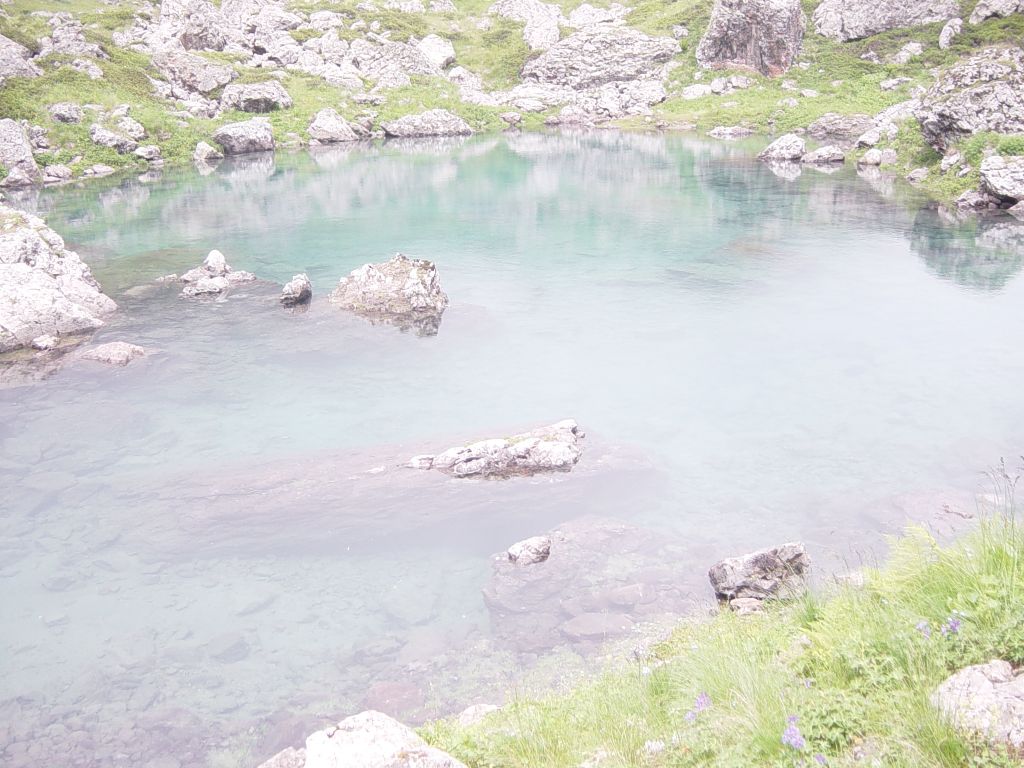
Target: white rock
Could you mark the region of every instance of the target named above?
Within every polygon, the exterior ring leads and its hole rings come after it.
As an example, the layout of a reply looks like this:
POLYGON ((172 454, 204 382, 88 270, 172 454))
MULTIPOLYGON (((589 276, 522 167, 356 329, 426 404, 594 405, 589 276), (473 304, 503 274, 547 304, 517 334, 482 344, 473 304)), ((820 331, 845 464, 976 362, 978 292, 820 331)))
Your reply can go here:
POLYGON ((284 285, 280 301, 282 305, 290 307, 309 303, 312 296, 312 286, 307 274, 304 273, 293 276, 292 280, 284 285))
POLYGON ((1016 750, 1024 749, 1024 675, 1015 675, 1012 666, 1007 661, 993 660, 988 663, 964 668, 944 681, 932 696, 932 702, 956 728, 976 734, 993 743, 1007 745, 1016 750))
POLYGON ((307 738, 305 752, 305 768, 466 768, 463 764, 449 755, 428 745, 411 729, 379 712, 367 711, 345 719, 337 725, 314 733, 307 738))
POLYGON ((310 138, 322 143, 331 143, 357 141, 360 137, 352 126, 335 110, 331 108, 324 108, 316 113, 307 130, 310 138))
POLYGON ((551 539, 545 536, 535 536, 513 544, 508 548, 507 553, 509 560, 520 565, 530 565, 546 561, 550 555, 551 539))
POLYGON ((963 23, 960 18, 952 18, 943 27, 940 33, 938 44, 940 49, 944 50, 949 48, 956 36, 960 34, 963 23))
POLYGON ((120 341, 116 341, 89 348, 82 353, 82 358, 112 365, 125 366, 137 358, 143 357, 147 354, 144 347, 120 341))
POLYGON ((799 161, 806 152, 805 142, 802 138, 794 134, 785 134, 772 142, 758 155, 759 159, 778 161, 799 161))
POLYGON ((455 63, 456 56, 454 47, 450 41, 435 34, 429 34, 415 45, 431 63, 439 69, 444 69, 455 63))

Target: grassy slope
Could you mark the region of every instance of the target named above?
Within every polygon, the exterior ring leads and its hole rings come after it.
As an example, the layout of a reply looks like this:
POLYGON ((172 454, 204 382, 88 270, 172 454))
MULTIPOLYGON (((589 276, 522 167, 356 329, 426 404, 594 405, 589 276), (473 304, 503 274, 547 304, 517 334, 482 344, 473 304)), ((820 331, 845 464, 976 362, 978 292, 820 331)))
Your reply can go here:
POLYGON ((726 612, 709 621, 686 624, 649 656, 561 697, 515 701, 472 728, 443 720, 422 730, 429 742, 449 751, 473 768, 605 766, 836 766, 860 764, 922 768, 995 767, 1021 764, 1008 754, 951 730, 928 701, 932 690, 956 668, 997 658, 1024 664, 1024 531, 1015 524, 1009 501, 1007 513, 984 520, 979 529, 957 544, 942 549, 924 531, 913 531, 896 543, 888 566, 867 573, 864 587, 839 586, 829 595, 775 608, 764 616, 741 618, 726 612), (782 734, 792 716, 806 745, 799 749, 783 744, 782 734), (959 631, 946 633, 941 629, 954 616, 961 621, 959 631), (705 693, 711 705, 694 715, 695 702, 705 693))

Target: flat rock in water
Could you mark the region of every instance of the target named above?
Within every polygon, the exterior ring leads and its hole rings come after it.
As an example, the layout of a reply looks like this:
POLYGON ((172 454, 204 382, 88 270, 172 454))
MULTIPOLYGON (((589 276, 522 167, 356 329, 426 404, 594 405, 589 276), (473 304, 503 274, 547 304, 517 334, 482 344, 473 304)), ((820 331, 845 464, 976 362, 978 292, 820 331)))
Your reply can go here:
POLYGON ((125 366, 137 358, 144 357, 147 353, 143 347, 122 341, 103 344, 86 350, 82 354, 82 358, 112 365, 125 366))
POLYGON ((758 154, 758 158, 769 161, 784 162, 792 162, 799 161, 805 153, 806 146, 804 141, 801 137, 794 134, 785 134, 774 141, 758 154))

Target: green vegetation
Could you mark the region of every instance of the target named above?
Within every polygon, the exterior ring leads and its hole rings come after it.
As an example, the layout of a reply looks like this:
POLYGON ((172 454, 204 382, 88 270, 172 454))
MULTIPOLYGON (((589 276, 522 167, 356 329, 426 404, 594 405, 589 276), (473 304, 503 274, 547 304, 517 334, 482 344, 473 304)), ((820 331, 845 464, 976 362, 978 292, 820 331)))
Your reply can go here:
POLYGON ((569 693, 542 700, 516 700, 475 726, 462 727, 451 721, 434 722, 422 731, 427 740, 477 768, 593 766, 840 766, 864 764, 911 768, 999 767, 1018 765, 1017 757, 950 728, 929 701, 932 692, 949 674, 962 667, 1000 657, 1016 665, 1024 663, 1024 531, 1015 520, 1012 497, 1016 480, 999 471, 1000 513, 985 517, 977 529, 958 543, 941 547, 925 530, 913 530, 895 543, 887 566, 865 571, 863 585, 840 584, 823 595, 772 607, 764 616, 740 617, 725 611, 709 621, 688 622, 649 655, 569 693))

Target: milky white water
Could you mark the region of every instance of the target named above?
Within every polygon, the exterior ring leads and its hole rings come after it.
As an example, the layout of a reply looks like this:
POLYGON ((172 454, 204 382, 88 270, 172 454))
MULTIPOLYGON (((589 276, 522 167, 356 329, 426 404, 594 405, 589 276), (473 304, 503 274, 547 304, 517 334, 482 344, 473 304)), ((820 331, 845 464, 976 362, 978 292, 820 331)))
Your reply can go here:
POLYGON ((620 565, 616 583, 667 577, 654 564, 669 557, 680 603, 708 599, 703 573, 715 558, 790 539, 803 539, 823 565, 859 558, 936 495, 972 493, 985 467, 1019 452, 1024 413, 1023 227, 1008 220, 950 223, 900 185, 808 170, 792 181, 774 175, 745 148, 681 138, 600 133, 577 137, 536 135, 330 150, 226 163, 211 175, 169 170, 162 179, 102 181, 13 200, 41 214, 85 259, 122 310, 95 339, 140 343, 154 354, 121 370, 75 361, 40 382, 0 390, 0 736, 4 766, 252 766, 321 723, 375 705, 413 721, 493 699, 528 676, 575 669, 596 643, 511 642, 492 621, 480 593, 492 575, 491 555, 514 541, 586 515, 620 520, 671 546, 671 556, 647 539, 620 565), (473 438, 504 435, 573 416, 588 432, 585 458, 572 474, 498 482, 458 482, 400 468, 408 456, 473 438), (436 261, 451 304, 436 336, 419 336, 337 312, 324 299, 341 275, 398 251, 436 261), (196 266, 215 247, 235 266, 278 284, 305 270, 314 284, 314 303, 306 314, 280 309, 275 286, 246 287, 222 301, 184 301, 170 288, 140 288, 159 276, 196 266))

